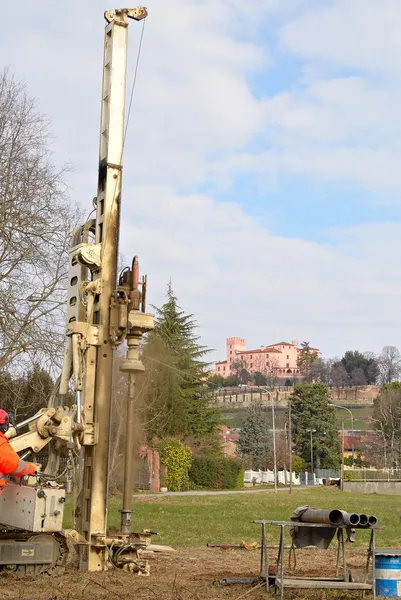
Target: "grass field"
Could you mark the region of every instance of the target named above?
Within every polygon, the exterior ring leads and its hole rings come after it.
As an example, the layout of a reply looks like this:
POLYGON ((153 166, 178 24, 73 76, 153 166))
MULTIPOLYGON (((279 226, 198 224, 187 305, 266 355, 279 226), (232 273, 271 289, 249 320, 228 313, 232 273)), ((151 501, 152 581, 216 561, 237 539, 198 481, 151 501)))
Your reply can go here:
MULTIPOLYGON (((8 573, 3 594, 10 600, 102 600, 111 598, 145 600, 152 598, 174 600, 239 600, 249 596, 253 600, 273 600, 273 593, 267 594, 264 589, 238 585, 224 586, 214 584, 226 577, 258 577, 260 565, 260 551, 226 550, 206 548, 207 542, 232 543, 260 541, 260 526, 250 523, 254 519, 288 519, 294 508, 307 504, 319 508, 337 508, 377 515, 385 530, 377 532, 377 547, 401 547, 399 514, 401 502, 397 496, 364 495, 339 491, 331 488, 294 490, 292 496, 285 491, 248 492, 234 495, 184 496, 135 496, 133 500, 133 521, 135 530, 150 528, 160 532, 160 536, 153 538, 153 542, 170 545, 176 548, 176 553, 150 556, 151 574, 149 578, 140 577, 119 569, 103 572, 79 572, 71 566, 59 577, 50 579, 47 575, 21 580, 8 573)), ((335 573, 336 545, 334 540, 328 550, 304 549, 297 551, 297 568, 288 568, 288 550, 286 550, 286 572, 298 576, 316 577, 335 573)), ((316 589, 285 593, 285 597, 300 600, 318 600, 324 599, 347 600, 360 598, 360 592, 323 591, 316 589)), ((357 530, 356 544, 347 547, 348 567, 353 569, 365 566, 369 532, 357 530)), ((120 527, 120 499, 112 499, 109 505, 109 526, 120 527)), ((268 540, 272 546, 279 540, 277 528, 270 527, 268 540)), ((270 548, 270 573, 274 573, 277 549, 270 548)), ((71 504, 67 502, 65 527, 70 525, 71 504)))
MULTIPOLYGON (((134 513, 133 517, 134 529, 139 530, 150 528, 159 532, 157 543, 167 544, 177 548, 203 548, 208 542, 225 543, 238 543, 242 541, 258 540, 260 534, 259 527, 250 521, 257 519, 289 520, 292 511, 298 506, 307 505, 319 508, 335 508, 378 516, 379 524, 385 526, 385 530, 377 532, 377 545, 383 547, 401 547, 401 526, 400 521, 401 499, 395 496, 366 495, 340 491, 336 488, 318 488, 311 490, 305 489, 293 491, 291 496, 286 491, 258 493, 249 492, 234 495, 188 496, 173 496, 135 497, 133 504, 134 513)), ((109 526, 119 527, 120 519, 120 501, 114 498, 109 505, 109 526)), ((357 531, 356 545, 366 545, 368 538, 367 532, 357 531)), ((278 540, 278 528, 270 528, 270 540, 275 544, 278 540)), ((67 505, 66 510, 66 527, 70 526, 69 517, 70 511, 67 505)))

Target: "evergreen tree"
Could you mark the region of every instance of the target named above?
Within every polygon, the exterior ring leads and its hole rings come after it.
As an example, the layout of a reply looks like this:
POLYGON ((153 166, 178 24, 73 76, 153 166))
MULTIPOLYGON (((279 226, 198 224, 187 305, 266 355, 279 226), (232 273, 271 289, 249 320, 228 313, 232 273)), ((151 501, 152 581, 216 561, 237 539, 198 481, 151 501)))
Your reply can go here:
POLYGON ((318 352, 310 348, 309 342, 301 342, 301 350, 298 357, 297 361, 297 365, 301 374, 306 381, 311 381, 313 377, 313 372, 312 368, 314 364, 318 358, 318 352))
POLYGON ((336 420, 335 409, 328 405, 331 401, 328 388, 324 383, 305 383, 294 387, 294 391, 291 397, 292 407, 293 434, 296 445, 296 453, 303 458, 309 465, 311 461, 311 438, 312 442, 313 462, 315 468, 338 468, 341 462, 341 444, 338 438, 338 428, 336 420))
POLYGON ((204 358, 210 350, 199 344, 199 337, 196 333, 197 325, 192 314, 187 314, 179 307, 177 299, 174 295, 171 284, 168 284, 166 303, 160 308, 156 308, 155 328, 148 337, 143 350, 143 356, 148 374, 144 378, 143 392, 147 408, 148 438, 156 437, 174 436, 191 437, 198 441, 206 436, 217 435, 218 414, 216 410, 210 407, 211 396, 208 388, 205 370, 208 365, 204 358))
POLYGON ((247 410, 245 418, 242 425, 239 439, 237 445, 237 452, 249 460, 252 469, 266 469, 271 454, 272 442, 270 432, 270 420, 260 401, 256 401, 251 403, 247 410))
POLYGON ((347 372, 349 381, 357 386, 361 378, 361 372, 363 372, 364 378, 363 383, 371 384, 375 384, 380 373, 378 362, 374 357, 368 354, 364 354, 358 351, 347 351, 339 363, 335 363, 334 367, 340 364, 344 367, 347 372))

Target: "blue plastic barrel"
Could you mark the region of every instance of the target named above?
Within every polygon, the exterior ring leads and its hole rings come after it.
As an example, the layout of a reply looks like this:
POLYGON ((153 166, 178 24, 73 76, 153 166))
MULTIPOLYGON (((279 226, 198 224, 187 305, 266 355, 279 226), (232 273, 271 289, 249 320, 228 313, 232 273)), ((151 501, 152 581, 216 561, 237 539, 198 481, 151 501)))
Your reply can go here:
POLYGON ((387 549, 377 549, 375 553, 376 589, 376 595, 378 596, 392 598, 401 598, 401 549, 385 548, 387 549))

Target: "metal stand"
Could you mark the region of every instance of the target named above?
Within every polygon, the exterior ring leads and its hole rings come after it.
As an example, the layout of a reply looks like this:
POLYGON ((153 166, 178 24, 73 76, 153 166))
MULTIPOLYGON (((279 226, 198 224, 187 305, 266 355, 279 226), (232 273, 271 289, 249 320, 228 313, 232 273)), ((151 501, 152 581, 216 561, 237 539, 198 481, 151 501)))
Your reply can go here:
POLYGON ((348 582, 348 577, 344 533, 345 525, 330 525, 318 523, 304 523, 296 521, 285 521, 255 520, 254 523, 262 525, 261 555, 260 566, 260 575, 266 579, 266 591, 270 592, 269 577, 269 560, 266 536, 266 525, 280 526, 280 537, 278 554, 276 566, 276 575, 274 587, 275 596, 280 592, 280 599, 284 599, 284 588, 313 589, 332 589, 351 590, 372 591, 373 600, 376 600, 375 583, 375 531, 383 527, 372 526, 368 528, 355 526, 355 530, 370 530, 370 537, 366 567, 366 574, 368 573, 370 562, 372 558, 372 583, 348 582), (284 549, 285 527, 295 527, 328 528, 336 529, 338 534, 338 542, 335 578, 331 577, 314 578, 304 577, 286 577, 284 571, 284 549), (340 556, 342 556, 342 562, 343 572, 341 578, 339 574, 340 556))

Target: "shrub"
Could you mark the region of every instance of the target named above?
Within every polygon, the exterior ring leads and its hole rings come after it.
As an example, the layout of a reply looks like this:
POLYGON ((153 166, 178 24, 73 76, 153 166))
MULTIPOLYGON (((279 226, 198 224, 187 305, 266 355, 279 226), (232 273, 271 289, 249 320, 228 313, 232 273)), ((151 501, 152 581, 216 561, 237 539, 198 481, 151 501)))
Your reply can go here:
POLYGON ((306 471, 306 461, 301 457, 297 455, 293 454, 292 459, 292 469, 294 473, 298 476, 302 472, 306 471))
POLYGON ((238 490, 243 489, 244 487, 244 477, 245 469, 242 467, 241 467, 238 473, 236 481, 235 489, 238 490))
POLYGON ((344 471, 344 481, 363 481, 364 476, 363 472, 359 471, 355 471, 348 470, 344 471))
POLYGON ((189 477, 192 484, 208 489, 240 489, 243 485, 243 469, 240 463, 234 459, 223 457, 214 457, 202 455, 193 456, 192 464, 189 473, 189 477))
POLYGON ((167 488, 171 491, 179 491, 183 489, 187 489, 189 481, 188 472, 191 466, 192 458, 192 453, 190 449, 185 446, 181 441, 173 438, 166 438, 159 443, 160 459, 163 464, 167 467, 166 484, 167 488))

